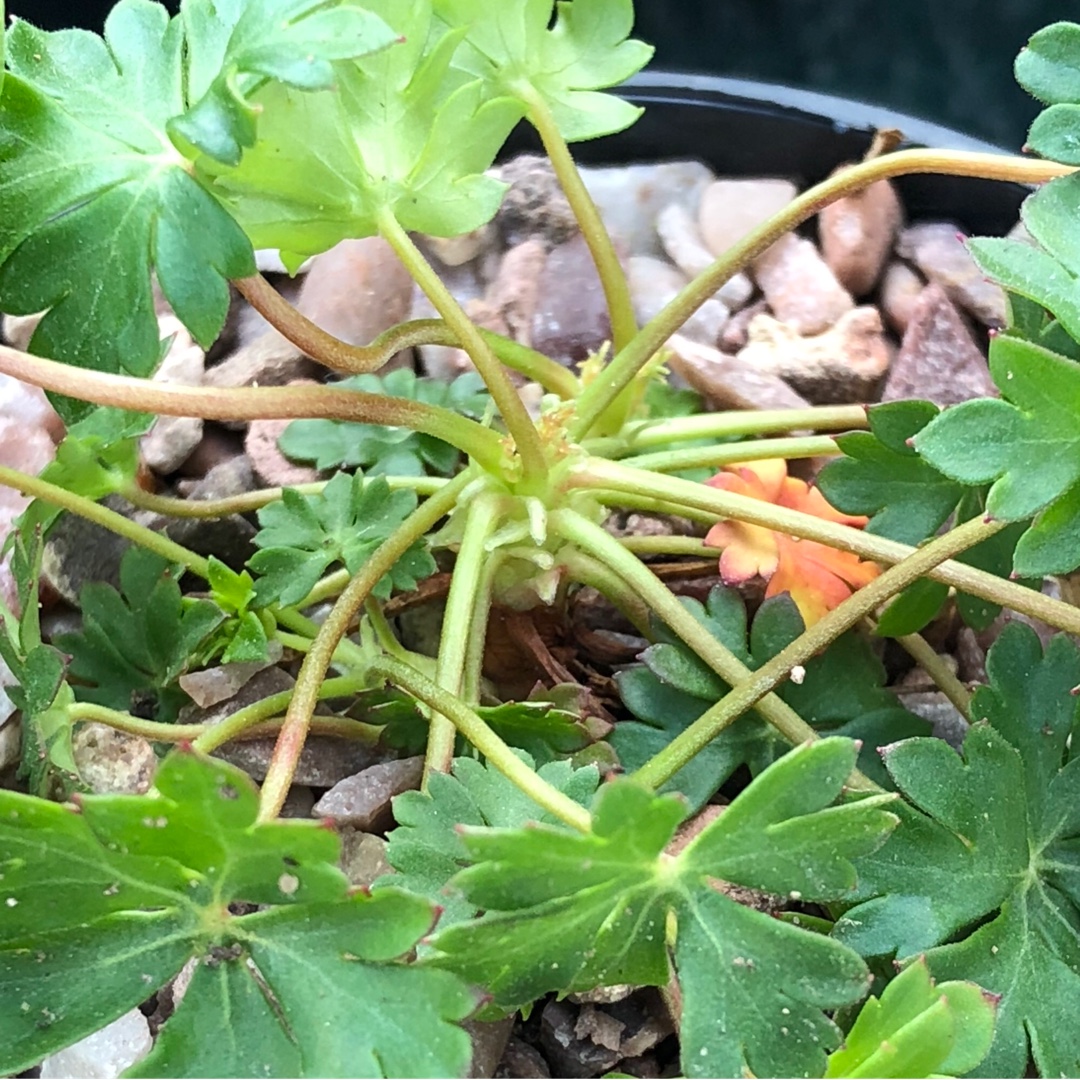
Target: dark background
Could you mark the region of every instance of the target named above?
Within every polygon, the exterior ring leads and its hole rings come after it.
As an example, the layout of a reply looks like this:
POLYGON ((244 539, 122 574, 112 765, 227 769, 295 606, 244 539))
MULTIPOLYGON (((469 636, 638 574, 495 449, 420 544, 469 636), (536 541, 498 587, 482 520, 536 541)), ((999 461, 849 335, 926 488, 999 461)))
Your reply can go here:
MULTIPOLYGON (((1010 148, 1018 148, 1037 106, 1016 86, 1011 74, 1013 57, 1035 29, 1058 19, 1080 19, 1080 0, 637 0, 637 35, 658 46, 652 67, 754 78, 858 98, 943 123, 1010 148)), ((110 0, 8 0, 8 12, 53 29, 78 24, 99 30, 110 0)))

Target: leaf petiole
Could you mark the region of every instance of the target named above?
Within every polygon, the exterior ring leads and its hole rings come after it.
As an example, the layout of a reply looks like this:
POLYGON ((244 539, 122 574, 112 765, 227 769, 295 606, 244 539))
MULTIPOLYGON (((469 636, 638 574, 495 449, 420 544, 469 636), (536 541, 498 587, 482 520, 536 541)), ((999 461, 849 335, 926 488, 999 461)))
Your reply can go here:
POLYGON ((830 436, 808 436, 799 438, 764 439, 677 450, 669 450, 620 459, 620 464, 657 473, 664 473, 685 469, 704 467, 720 468, 732 464, 773 458, 798 459, 835 456, 842 453, 830 436))

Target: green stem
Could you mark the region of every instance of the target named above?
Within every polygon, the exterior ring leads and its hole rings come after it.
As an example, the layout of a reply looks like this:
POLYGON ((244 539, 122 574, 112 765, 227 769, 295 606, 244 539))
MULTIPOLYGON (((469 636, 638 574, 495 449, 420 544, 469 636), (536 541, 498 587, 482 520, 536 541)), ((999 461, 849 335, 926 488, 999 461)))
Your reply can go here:
POLYGON ((483 683, 483 671, 495 579, 503 560, 501 552, 495 551, 485 560, 472 607, 471 619, 467 634, 468 645, 464 663, 460 697, 467 704, 474 707, 480 703, 483 683))
POLYGON ((572 580, 595 589, 616 606, 642 636, 648 639, 651 635, 649 606, 626 581, 606 565, 567 544, 558 554, 558 561, 565 569, 572 580))
MULTIPOLYGON (((784 410, 736 411, 697 414, 693 416, 639 422, 630 426, 621 434, 628 452, 646 449, 651 446, 663 446, 686 439, 710 438, 721 439, 805 430, 816 431, 842 431, 863 429, 869 426, 865 406, 851 406, 831 406, 784 410)), ((591 439, 584 445, 591 446, 591 439)))
POLYGON ((364 609, 369 622, 374 632, 379 645, 386 654, 402 662, 410 663, 410 653, 396 637, 383 611, 382 605, 376 597, 369 595, 364 604, 364 609))
MULTIPOLYGON (((268 611, 279 624, 296 632, 308 643, 312 642, 320 633, 320 626, 293 607, 281 608, 273 605, 268 611)), ((342 637, 334 653, 333 662, 351 670, 362 668, 370 659, 365 651, 346 637, 342 637)), ((299 651, 310 652, 310 643, 299 651)))
POLYGON ((694 537, 693 536, 628 536, 620 538, 620 542, 626 550, 640 556, 693 556, 703 558, 718 558, 718 549, 708 545, 701 539, 694 537))
MULTIPOLYGON (((400 351, 425 345, 459 346, 460 340, 442 319, 415 320, 398 325, 382 333, 366 346, 353 346, 327 333, 305 317, 270 286, 260 274, 246 279, 238 279, 233 283, 249 303, 277 330, 307 355, 335 371, 353 374, 376 372, 400 351)), ((495 333, 481 330, 481 334, 502 362, 567 399, 575 397, 580 385, 572 372, 537 351, 495 333)))
POLYGON ((588 832, 591 827, 591 817, 585 809, 543 779, 523 762, 505 742, 470 708, 453 695, 409 666, 390 659, 381 659, 372 665, 371 674, 385 678, 427 705, 432 711, 450 719, 457 730, 500 772, 541 807, 558 819, 578 830, 588 832))
MULTIPOLYGON (((527 486, 542 484, 547 474, 547 465, 539 433, 505 371, 478 330, 391 212, 387 210, 379 214, 380 233, 391 245, 412 276, 456 335, 486 384, 520 456, 523 478, 527 486)), ((495 469, 496 474, 501 475, 502 469, 495 469)))
POLYGON ((604 292, 611 325, 614 351, 619 352, 631 342, 637 333, 634 309, 626 276, 608 232, 546 101, 528 83, 514 89, 528 105, 527 117, 539 134, 550 162, 570 205, 594 261, 604 292))
POLYGON ((444 516, 452 510, 460 494, 474 479, 472 470, 465 470, 411 514, 401 526, 375 550, 338 599, 318 631, 311 650, 304 658, 288 708, 286 719, 278 738, 262 789, 259 814, 260 821, 272 820, 280 811, 289 790, 319 696, 319 692, 338 646, 372 590, 415 541, 424 536, 444 516))
POLYGON ((571 437, 579 441, 665 342, 733 275, 746 267, 781 237, 835 201, 862 190, 879 180, 915 173, 969 176, 1025 183, 1039 183, 1071 171, 1066 167, 1040 160, 966 151, 905 150, 866 160, 832 176, 802 194, 725 253, 680 292, 625 348, 621 349, 610 365, 581 395, 571 437))
POLYGON ((171 563, 178 563, 205 580, 208 576, 209 565, 207 560, 165 536, 155 532, 92 500, 68 491, 56 485, 5 466, 0 466, 0 483, 75 514, 159 555, 171 563))
MULTIPOLYGON (((668 504, 671 513, 706 512, 720 519, 730 518, 794 536, 813 540, 879 563, 896 564, 908 558, 916 549, 857 529, 752 498, 668 476, 659 476, 603 460, 591 460, 574 473, 571 482, 575 486, 599 490, 599 498, 608 504, 623 505, 622 492, 636 504, 643 498, 654 498, 668 504), (610 496, 601 489, 609 489, 616 494, 610 496)), ((1080 609, 970 566, 950 560, 933 566, 926 576, 957 589, 1042 620, 1069 633, 1080 634, 1080 609)))
POLYGON ((828 436, 809 436, 797 438, 766 439, 677 450, 664 451, 621 459, 620 465, 661 473, 700 467, 720 467, 741 462, 778 458, 791 460, 815 457, 835 456, 841 453, 834 439, 828 436))
MULTIPOLYGON (((130 714, 88 702, 77 702, 68 707, 67 716, 71 723, 97 722, 123 732, 157 742, 177 743, 191 741, 195 749, 208 753, 243 735, 252 738, 258 725, 280 715, 288 705, 292 691, 285 691, 244 707, 218 724, 197 723, 193 724, 163 723, 136 717, 130 714)), ((361 722, 339 717, 320 717, 320 733, 377 742, 380 729, 361 722)), ((323 684, 321 698, 329 698, 345 696, 365 688, 365 680, 349 677, 328 680, 323 684)))
MULTIPOLYGON (((259 490, 217 499, 188 499, 151 494, 132 484, 119 493, 128 501, 138 508, 177 518, 215 518, 254 512, 273 502, 280 500, 284 489, 279 487, 259 490)), ((435 477, 369 477, 364 480, 365 486, 376 479, 385 480, 392 490, 406 489, 414 491, 420 496, 429 496, 439 490, 448 481, 435 477)), ((308 495, 320 494, 326 485, 326 480, 312 483, 293 485, 289 489, 308 495)))
MULTIPOLYGON (((473 627, 474 606, 481 598, 479 593, 485 565, 492 557, 486 549, 486 542, 498 524, 499 502, 496 496, 482 493, 475 497, 467 509, 465 524, 445 605, 435 680, 441 688, 457 697, 461 695, 469 643, 469 632, 473 627)), ((431 717, 424 769, 424 787, 433 772, 449 772, 453 758, 456 728, 450 718, 434 713, 431 717)))
MULTIPOLYGON (((661 620, 714 671, 729 684, 735 685, 750 677, 753 673, 690 613, 673 593, 645 566, 604 530, 573 511, 560 510, 551 515, 551 525, 562 537, 619 574, 661 620)), ((816 732, 776 695, 769 695, 759 702, 757 711, 794 744, 816 738, 816 732)))
POLYGON ((964 685, 943 659, 921 635, 916 633, 902 636, 895 639, 930 677, 938 688, 954 706, 964 719, 971 723, 971 693, 964 685))
POLYGON ((747 677, 733 684, 733 689, 635 773, 636 780, 653 787, 663 784, 698 754, 721 731, 784 681, 794 667, 804 664, 824 650, 844 632, 884 602, 927 574, 932 567, 990 537, 1006 526, 1001 522, 987 522, 977 519, 968 522, 929 543, 845 600, 793 642, 747 677))
POLYGON ((431 435, 459 448, 490 471, 500 471, 505 459, 502 437, 492 430, 447 409, 405 399, 326 386, 244 387, 232 389, 159 384, 142 379, 87 370, 37 357, 0 345, 0 371, 28 383, 89 402, 162 415, 191 416, 220 421, 320 418, 403 427, 431 435))

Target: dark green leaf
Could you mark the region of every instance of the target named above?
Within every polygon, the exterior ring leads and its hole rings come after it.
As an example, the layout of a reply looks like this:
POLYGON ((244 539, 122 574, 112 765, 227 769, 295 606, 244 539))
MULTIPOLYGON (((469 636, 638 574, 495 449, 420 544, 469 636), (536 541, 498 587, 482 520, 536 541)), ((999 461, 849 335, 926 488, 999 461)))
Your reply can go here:
MULTIPOLYGON (((845 734, 856 735, 847 725, 861 723, 858 736, 867 738, 860 765, 881 773, 875 748, 898 737, 928 731, 924 723, 897 706, 895 698, 884 689, 885 671, 865 640, 850 632, 808 663, 802 683, 787 682, 777 691, 805 720, 826 731, 842 725, 845 734)), ((624 702, 637 719, 619 723, 609 739, 626 770, 637 769, 714 704, 728 689, 699 659, 665 630, 662 641, 642 654, 643 664, 619 672, 615 679, 624 702)), ((693 809, 698 809, 739 766, 745 764, 755 776, 789 749, 789 743, 757 715, 747 714, 723 731, 663 788, 686 795, 693 809)), ((686 607, 730 650, 753 669, 774 656, 803 632, 803 623, 794 604, 786 597, 773 598, 760 607, 748 640, 745 607, 736 590, 713 589, 705 606, 685 600, 686 607)))
POLYGON ((871 432, 855 432, 837 437, 837 444, 846 456, 828 463, 818 476, 817 485, 829 502, 842 512, 872 516, 866 531, 905 543, 917 544, 934 534, 953 512, 963 492, 963 485, 945 476, 917 455, 908 444, 940 411, 929 402, 907 401, 874 406, 869 412, 871 432))
POLYGON ((1080 956, 1080 871, 1075 854, 1080 846, 1080 769, 1068 746, 1077 720, 1078 702, 1072 691, 1080 682, 1080 650, 1063 636, 1053 640, 1044 653, 1033 630, 1015 623, 1004 630, 988 656, 989 686, 976 692, 971 713, 979 720, 965 740, 962 758, 939 740, 912 739, 884 752, 890 773, 909 804, 896 807, 903 823, 883 849, 860 862, 859 904, 836 923, 834 935, 867 955, 894 955, 900 960, 926 952, 930 970, 939 979, 969 979, 1001 997, 993 1046, 978 1073, 991 1076, 1022 1075, 1031 1052, 1043 1076, 1071 1075, 1080 1065, 1080 1036, 1066 1018, 1066 1006, 1080 991, 1076 957, 1080 956))
MULTIPOLYGON (((556 825, 556 821, 494 769, 471 758, 457 758, 451 775, 433 773, 426 792, 407 792, 394 798, 394 812, 398 825, 388 836, 387 858, 398 873, 379 879, 375 887, 399 886, 439 904, 442 910, 438 924, 443 928, 475 916, 477 909, 450 880, 473 861, 460 835, 459 826, 488 826, 507 829, 520 828, 533 821, 556 825)), ((540 766, 539 776, 584 806, 591 799, 600 781, 595 767, 575 769, 567 762, 559 761, 540 766)), ((526 753, 521 758, 533 764, 526 753)))
POLYGON ((935 468, 963 484, 975 485, 993 482, 986 504, 987 513, 998 519, 1021 520, 1032 516, 1059 498, 1080 479, 1080 367, 1033 344, 1008 336, 999 336, 991 343, 989 368, 1005 400, 975 399, 949 409, 934 420, 914 440, 917 449, 935 468))
POLYGON ((0 996, 11 1006, 0 1010, 0 1071, 17 1072, 99 1028, 153 995, 191 958, 197 961, 195 977, 138 1075, 461 1075, 470 1059, 469 1037, 452 1023, 471 1012, 476 1000, 450 976, 399 963, 432 923, 433 911, 425 901, 389 889, 375 898, 349 893, 348 882, 335 865, 340 847, 335 834, 312 821, 257 823, 258 793, 246 774, 225 764, 179 751, 159 766, 155 796, 84 796, 80 811, 7 791, 0 792, 0 858, 6 912, 0 927, 0 996), (231 915, 228 905, 236 900, 264 906, 251 915, 231 915), (87 992, 86 972, 93 971, 92 993, 87 992), (212 1017, 215 1038, 205 1038, 212 1017))
POLYGON ((855 747, 849 740, 830 739, 802 746, 763 773, 673 861, 661 857, 684 813, 680 799, 654 796, 626 780, 603 786, 595 802, 592 832, 584 835, 545 825, 525 830, 465 829, 461 839, 473 862, 455 881, 485 916, 440 932, 433 941, 439 963, 486 987, 504 1007, 529 1002, 548 990, 563 992, 622 982, 659 985, 668 981, 667 926, 672 915, 677 921, 674 962, 683 1002, 682 1063, 687 1076, 811 1075, 824 1069, 826 1050, 840 1042, 840 1034, 821 1010, 860 1000, 869 985, 869 972, 853 953, 833 942, 736 903, 716 890, 716 879, 821 898, 845 895, 855 878, 850 859, 876 849, 896 820, 879 808, 891 795, 829 809, 855 762, 855 747))
POLYGON ((189 700, 175 680, 195 663, 206 641, 225 620, 225 614, 210 600, 189 601, 182 597, 177 581, 181 570, 149 551, 134 547, 126 552, 121 564, 121 592, 101 582, 86 583, 79 597, 84 620, 81 631, 57 637, 56 644, 71 656, 70 673, 76 681, 78 698, 122 711, 132 711, 160 720, 174 720, 181 706, 189 700))

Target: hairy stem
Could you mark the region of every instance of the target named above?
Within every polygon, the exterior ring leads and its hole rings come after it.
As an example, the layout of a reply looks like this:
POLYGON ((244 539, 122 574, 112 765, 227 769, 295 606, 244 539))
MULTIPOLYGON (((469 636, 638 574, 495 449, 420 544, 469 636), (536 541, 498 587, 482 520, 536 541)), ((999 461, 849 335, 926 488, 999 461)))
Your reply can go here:
MULTIPOLYGON (((714 671, 729 684, 738 684, 751 676, 750 670, 704 627, 653 573, 604 530, 573 511, 560 510, 551 515, 551 526, 565 539, 621 576, 659 618, 714 671)), ((791 741, 797 743, 816 738, 815 731, 784 702, 773 694, 760 701, 757 711, 791 741)))
MULTIPOLYGON (((130 484, 120 492, 123 498, 138 508, 178 518, 216 518, 254 512, 273 502, 280 500, 284 489, 279 487, 258 490, 216 499, 190 499, 152 494, 130 484)), ((375 479, 385 479, 391 490, 410 489, 420 496, 429 496, 439 490, 448 481, 437 477, 395 477, 364 478, 365 486, 375 479)), ((326 481, 317 481, 312 483, 294 485, 290 488, 302 494, 319 494, 326 487, 326 481)))
POLYGON ((0 483, 75 514, 159 555, 172 563, 178 563, 201 578, 207 579, 209 565, 207 560, 165 536, 155 532, 92 500, 40 479, 4 466, 0 466, 0 483))
MULTIPOLYGON (((469 648, 469 635, 474 626, 474 607, 481 598, 479 594, 485 564, 491 557, 484 546, 498 523, 499 503, 496 497, 483 493, 475 497, 467 508, 465 525, 445 606, 436 671, 437 684, 444 690, 460 698, 465 674, 465 663, 469 648)), ((455 725, 449 717, 434 712, 431 717, 424 767, 424 787, 433 772, 448 772, 452 763, 455 738, 455 725)))
POLYGON ((1024 183, 1039 183, 1073 171, 1067 167, 1041 160, 965 151, 903 150, 864 161, 834 175, 803 193, 744 239, 735 244, 684 289, 620 351, 605 371, 582 393, 571 434, 576 440, 584 437, 608 407, 649 360, 719 288, 784 235, 838 199, 851 195, 882 179, 916 173, 968 176, 1024 183))
MULTIPOLYGON (((208 753, 237 738, 266 734, 261 728, 264 722, 280 715, 287 707, 292 691, 285 691, 253 703, 239 710, 218 724, 185 724, 150 721, 113 709, 87 702, 77 702, 67 708, 67 716, 72 723, 97 722, 123 732, 153 741, 175 743, 190 741, 196 750, 208 753)), ((319 717, 316 726, 319 733, 376 743, 379 735, 379 727, 342 717, 319 717)), ((366 682, 352 677, 329 679, 322 685, 321 698, 343 697, 365 688, 366 682)))
POLYGON ((844 632, 884 602, 927 574, 931 567, 992 536, 1006 526, 1001 522, 986 523, 976 518, 929 543, 849 597, 798 638, 746 678, 733 684, 733 689, 635 773, 635 778, 652 787, 660 786, 689 762, 721 731, 787 678, 794 667, 804 664, 826 648, 844 632))
POLYGON ((582 832, 588 832, 592 826, 589 812, 543 779, 523 762, 505 742, 471 709, 451 693, 409 666, 390 659, 381 659, 371 666, 372 677, 380 676, 416 697, 434 712, 449 719, 460 733, 500 772, 541 807, 559 820, 582 832))
POLYGON ((661 473, 700 467, 718 468, 731 464, 775 458, 796 459, 833 456, 841 453, 834 439, 828 436, 809 436, 798 438, 766 439, 658 452, 621 459, 620 465, 661 473))
POLYGON ((473 479, 471 471, 466 470, 423 504, 375 551, 338 599, 322 625, 301 667, 282 729, 277 741, 261 793, 259 818, 264 821, 273 819, 280 811, 289 790, 319 696, 319 691, 339 643, 374 587, 416 540, 422 537, 453 508, 460 493, 473 479))
MULTIPOLYGON (((249 278, 235 280, 234 284, 249 303, 278 331, 306 354, 332 370, 352 374, 372 373, 380 369, 400 351, 424 345, 460 346, 460 340, 444 320, 438 319, 412 320, 385 331, 366 346, 352 346, 320 329, 277 293, 260 274, 249 278)), ((574 398, 580 386, 572 372, 540 353, 503 336, 484 330, 479 331, 492 350, 505 365, 523 374, 566 399, 574 398)))
POLYGON ((379 216, 380 230, 426 295, 456 335, 486 384, 520 456, 523 478, 527 484, 542 484, 547 474, 545 455, 538 431, 505 371, 483 337, 390 211, 386 211, 379 216))
POLYGON ((613 346, 616 352, 626 347, 637 333, 634 309, 625 273, 616 253, 612 241, 546 101, 528 83, 516 89, 528 106, 527 118, 537 130, 554 171, 565 194, 594 261, 604 292, 612 330, 613 346))
MULTIPOLYGON (((917 549, 850 527, 752 498, 667 476, 661 477, 612 462, 592 459, 573 475, 572 486, 597 489, 600 500, 613 505, 624 505, 623 492, 637 506, 642 498, 658 499, 671 513, 704 512, 717 518, 743 521, 786 534, 813 540, 879 563, 892 564, 905 560, 917 549)), ((960 590, 1042 620, 1069 633, 1080 634, 1080 609, 970 566, 950 560, 932 566, 926 576, 960 590)))
MULTIPOLYGON (((699 414, 687 417, 642 421, 628 426, 621 434, 628 453, 687 439, 708 438, 720 439, 806 430, 823 432, 864 429, 868 426, 867 413, 864 405, 829 406, 782 410, 741 410, 699 414)), ((591 440, 586 440, 586 447, 591 446, 591 440)))
POLYGON ((261 419, 326 418, 407 428, 440 438, 473 457, 488 470, 499 471, 505 456, 499 434, 452 411, 415 401, 325 386, 249 387, 230 389, 159 384, 143 379, 91 371, 36 357, 0 345, 0 371, 36 386, 98 404, 162 415, 189 416, 222 421, 247 421, 261 419))
POLYGON ((605 564, 568 544, 558 553, 558 561, 566 570, 571 579, 582 585, 594 588, 616 606, 642 636, 648 639, 651 635, 649 606, 639 594, 618 574, 605 564))

